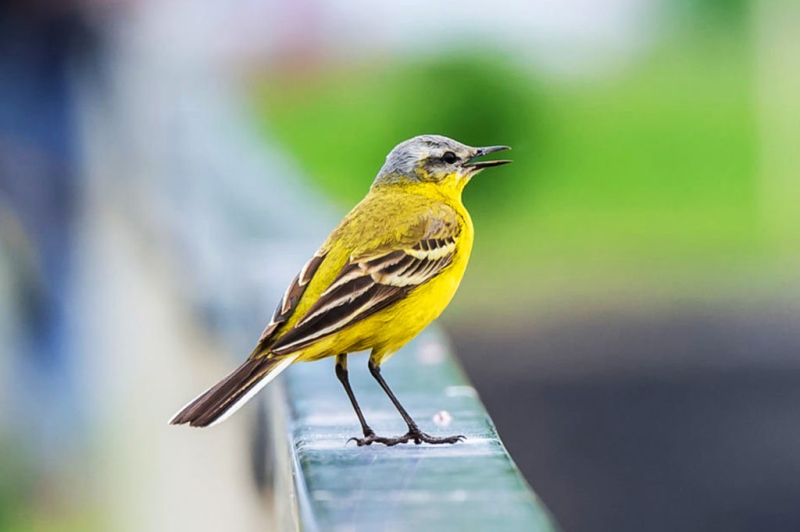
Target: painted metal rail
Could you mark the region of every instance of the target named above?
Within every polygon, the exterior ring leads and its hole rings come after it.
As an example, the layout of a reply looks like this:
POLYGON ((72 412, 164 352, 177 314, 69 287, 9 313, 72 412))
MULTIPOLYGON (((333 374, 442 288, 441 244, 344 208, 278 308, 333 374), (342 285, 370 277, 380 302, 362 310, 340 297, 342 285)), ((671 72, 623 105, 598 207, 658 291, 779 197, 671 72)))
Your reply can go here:
MULTIPOLYGON (((390 448, 379 445, 360 447, 347 439, 360 435, 359 426, 343 390, 334 376, 333 363, 299 364, 282 375, 282 388, 271 395, 271 435, 268 451, 274 453, 275 508, 279 530, 343 531, 408 530, 416 527, 440 531, 490 530, 505 531, 546 531, 558 529, 548 512, 525 481, 503 445, 488 414, 438 331, 427 332, 396 355, 385 367, 385 376, 422 428, 433 435, 464 434, 467 441, 453 445, 400 445, 390 448)), ((367 357, 351 356, 351 379, 366 415, 378 434, 396 435, 406 432, 403 421, 366 369, 367 357), (363 360, 363 371, 359 371, 358 360, 363 360)))

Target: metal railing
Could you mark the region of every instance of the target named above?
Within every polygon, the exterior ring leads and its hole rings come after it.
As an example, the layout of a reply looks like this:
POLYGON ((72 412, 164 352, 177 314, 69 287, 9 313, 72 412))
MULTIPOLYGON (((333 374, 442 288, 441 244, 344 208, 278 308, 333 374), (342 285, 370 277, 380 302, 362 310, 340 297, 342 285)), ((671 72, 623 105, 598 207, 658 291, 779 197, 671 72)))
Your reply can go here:
MULTIPOLYGON (((549 531, 557 529, 548 512, 524 480, 502 443, 487 412, 438 331, 429 331, 403 349, 385 367, 385 375, 412 414, 427 432, 437 435, 464 434, 467 440, 458 444, 437 446, 407 444, 389 448, 381 445, 359 447, 347 438, 360 435, 358 422, 333 372, 333 363, 299 364, 282 374, 282 387, 270 395, 271 417, 270 444, 265 451, 273 453, 275 512, 280 530, 343 531, 375 530, 398 531, 418 526, 431 530, 549 531)), ((358 372, 356 355, 350 363, 352 382, 367 416, 378 434, 405 433, 404 423, 376 383, 367 375, 365 355, 363 371, 358 372)))

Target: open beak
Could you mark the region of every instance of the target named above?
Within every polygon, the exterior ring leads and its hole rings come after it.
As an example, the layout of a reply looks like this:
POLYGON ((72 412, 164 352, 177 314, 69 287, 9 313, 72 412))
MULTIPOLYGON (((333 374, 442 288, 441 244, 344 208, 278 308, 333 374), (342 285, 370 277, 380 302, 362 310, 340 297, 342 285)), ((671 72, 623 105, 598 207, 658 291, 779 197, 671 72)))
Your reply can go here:
POLYGON ((466 163, 462 166, 464 167, 477 170, 507 164, 513 162, 510 160, 499 160, 479 161, 475 161, 475 159, 491 153, 507 150, 511 150, 511 148, 507 146, 492 146, 486 147, 478 148, 474 156, 466 163))

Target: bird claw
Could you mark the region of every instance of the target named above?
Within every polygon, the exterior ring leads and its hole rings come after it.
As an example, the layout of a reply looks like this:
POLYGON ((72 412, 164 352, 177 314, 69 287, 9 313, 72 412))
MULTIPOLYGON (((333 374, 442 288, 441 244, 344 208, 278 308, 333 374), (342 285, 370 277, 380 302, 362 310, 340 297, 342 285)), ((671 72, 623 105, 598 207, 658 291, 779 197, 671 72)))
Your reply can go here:
POLYGON ((418 445, 422 443, 435 444, 454 444, 466 440, 466 437, 462 435, 457 435, 446 437, 434 437, 420 431, 414 431, 412 430, 402 436, 391 438, 377 436, 373 433, 366 434, 363 438, 352 437, 346 442, 355 441, 358 446, 368 446, 374 443, 380 443, 388 446, 392 446, 403 443, 408 443, 412 441, 418 445))
POLYGON ((374 443, 381 443, 388 446, 392 446, 401 443, 398 438, 392 438, 382 437, 378 436, 373 433, 369 433, 362 438, 351 437, 347 442, 348 443, 354 440, 359 447, 372 445, 370 444, 374 443))
POLYGON ((445 437, 434 437, 420 431, 416 432, 413 431, 406 434, 403 438, 407 438, 406 441, 412 440, 418 445, 422 443, 435 444, 454 444, 466 440, 466 437, 462 435, 457 435, 445 437))

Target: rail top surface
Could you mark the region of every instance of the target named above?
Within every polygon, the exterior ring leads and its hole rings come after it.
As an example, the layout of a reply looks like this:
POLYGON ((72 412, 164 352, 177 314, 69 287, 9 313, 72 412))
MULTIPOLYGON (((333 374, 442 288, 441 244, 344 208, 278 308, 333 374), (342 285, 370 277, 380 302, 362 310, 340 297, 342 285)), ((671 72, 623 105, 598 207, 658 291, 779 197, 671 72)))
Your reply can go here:
MULTIPOLYGON (((391 447, 376 444, 362 448, 347 439, 361 435, 357 419, 344 392, 334 374, 333 360, 293 366, 281 376, 282 390, 271 394, 273 447, 276 457, 276 504, 281 529, 319 531, 400 531, 417 526, 436 531, 492 530, 503 531, 545 531, 558 529, 551 517, 522 476, 501 441, 486 410, 437 331, 427 331, 384 364, 384 376, 422 430, 436 436, 464 434, 466 441, 452 445, 403 444, 391 447)), ((350 355, 350 379, 368 422, 379 435, 398 435, 407 432, 404 422, 367 370, 365 354, 350 355)))

